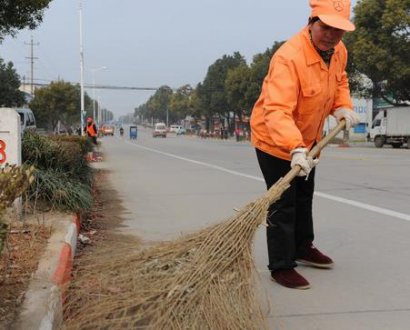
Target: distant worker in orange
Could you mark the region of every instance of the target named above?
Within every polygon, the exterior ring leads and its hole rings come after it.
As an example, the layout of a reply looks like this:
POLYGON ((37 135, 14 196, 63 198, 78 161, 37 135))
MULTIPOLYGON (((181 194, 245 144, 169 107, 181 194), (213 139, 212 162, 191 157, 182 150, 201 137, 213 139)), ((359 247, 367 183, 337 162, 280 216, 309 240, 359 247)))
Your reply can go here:
POLYGON ((310 287, 309 282, 295 270, 298 262, 318 268, 332 268, 333 260, 319 251, 313 244, 314 238, 312 204, 314 189, 315 167, 319 160, 307 156, 308 151, 321 139, 325 120, 328 115, 333 115, 338 121, 345 118, 347 130, 359 122, 359 117, 353 110, 346 71, 347 51, 341 40, 346 31, 352 31, 356 28, 350 20, 350 0, 310 0, 311 12, 307 26, 285 43, 272 57, 268 73, 264 80, 260 96, 253 108, 251 119, 251 141, 256 150, 257 158, 268 189, 280 178, 296 165, 301 166, 300 176, 293 181, 290 188, 269 209, 267 220, 267 239, 269 262, 268 266, 273 280, 284 286, 299 289, 306 289, 310 287))
POLYGON ((85 129, 87 133, 87 135, 92 141, 96 146, 97 144, 97 137, 98 131, 96 126, 92 118, 88 116, 87 121, 87 125, 85 129))

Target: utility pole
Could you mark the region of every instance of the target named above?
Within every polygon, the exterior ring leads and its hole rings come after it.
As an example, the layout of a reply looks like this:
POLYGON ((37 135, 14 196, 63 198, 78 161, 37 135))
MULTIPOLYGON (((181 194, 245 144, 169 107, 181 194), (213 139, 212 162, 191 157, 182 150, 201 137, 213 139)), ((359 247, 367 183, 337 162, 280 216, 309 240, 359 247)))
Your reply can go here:
POLYGON ((31 67, 30 76, 30 93, 33 97, 34 93, 34 60, 39 58, 35 57, 34 56, 34 46, 38 46, 40 44, 38 43, 34 43, 33 40, 33 36, 31 36, 31 40, 30 43, 25 43, 25 45, 29 45, 31 50, 30 51, 30 57, 27 57, 25 58, 30 60, 31 67))
POLYGON ((82 0, 80 0, 79 3, 79 16, 80 48, 80 109, 81 116, 80 119, 81 134, 84 135, 84 111, 85 106, 84 85, 84 63, 83 42, 83 28, 82 23, 83 25, 82 18, 82 0))

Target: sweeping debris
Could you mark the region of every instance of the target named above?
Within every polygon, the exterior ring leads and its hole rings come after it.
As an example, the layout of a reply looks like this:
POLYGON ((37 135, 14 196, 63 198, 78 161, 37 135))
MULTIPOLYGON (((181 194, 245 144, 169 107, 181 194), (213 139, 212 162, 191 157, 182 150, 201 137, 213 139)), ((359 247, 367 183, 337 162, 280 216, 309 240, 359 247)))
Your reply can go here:
MULTIPOLYGON (((67 298, 66 315, 70 315, 65 324, 65 329, 236 329, 267 329, 257 295, 255 270, 252 258, 252 243, 256 230, 266 219, 266 215, 269 205, 279 198, 301 169, 295 166, 284 178, 280 180, 262 197, 247 205, 225 221, 174 241, 161 243, 142 250, 133 250, 128 247, 110 251, 108 261, 105 252, 89 258, 88 265, 79 270, 81 276, 72 284, 73 294, 67 298)), ((309 155, 315 157, 326 144, 344 128, 344 121, 315 146, 309 155)))

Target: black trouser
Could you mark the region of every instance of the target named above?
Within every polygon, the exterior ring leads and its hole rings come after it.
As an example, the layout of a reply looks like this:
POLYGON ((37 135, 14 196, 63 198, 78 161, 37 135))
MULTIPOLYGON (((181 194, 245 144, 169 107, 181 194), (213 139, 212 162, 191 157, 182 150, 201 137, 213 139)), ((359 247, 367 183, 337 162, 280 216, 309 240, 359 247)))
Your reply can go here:
POLYGON ((97 137, 95 136, 88 136, 88 137, 91 141, 93 144, 98 145, 97 141, 97 137))
MULTIPOLYGON (((296 266, 295 260, 298 256, 302 255, 306 247, 310 246, 314 239, 313 221, 312 214, 312 203, 314 188, 315 167, 309 174, 308 180, 304 177, 298 177, 293 180, 290 187, 283 194, 279 200, 274 203, 269 207, 267 221, 268 225, 267 230, 267 239, 269 262, 268 268, 272 271, 280 269, 290 269, 296 266)), ((284 176, 290 169, 290 162, 273 156, 256 149, 257 158, 268 189, 279 179, 284 176)))

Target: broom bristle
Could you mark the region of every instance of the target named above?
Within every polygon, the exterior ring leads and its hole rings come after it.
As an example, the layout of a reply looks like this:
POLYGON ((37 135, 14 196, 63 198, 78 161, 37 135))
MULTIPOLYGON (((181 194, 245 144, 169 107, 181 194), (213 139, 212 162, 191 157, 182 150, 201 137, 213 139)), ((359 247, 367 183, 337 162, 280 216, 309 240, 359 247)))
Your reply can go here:
POLYGON ((103 252, 99 258, 94 255, 90 258, 88 266, 81 269, 81 274, 73 284, 65 312, 69 317, 64 325, 66 329, 211 329, 266 329, 264 318, 255 289, 256 279, 252 255, 252 242, 258 226, 265 221, 267 210, 270 204, 279 198, 288 185, 278 182, 265 196, 248 205, 225 221, 174 241, 158 244, 141 251, 135 251, 130 254, 129 247, 117 250, 114 256, 111 250, 109 262, 103 252))

